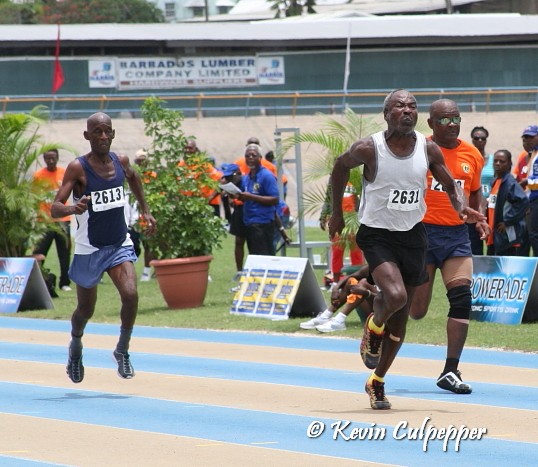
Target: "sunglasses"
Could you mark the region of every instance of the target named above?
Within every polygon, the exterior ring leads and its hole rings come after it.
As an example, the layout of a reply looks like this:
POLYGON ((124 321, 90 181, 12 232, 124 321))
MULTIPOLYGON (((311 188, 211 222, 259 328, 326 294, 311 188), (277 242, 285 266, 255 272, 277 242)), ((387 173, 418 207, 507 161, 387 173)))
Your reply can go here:
POLYGON ((473 140, 476 141, 486 141, 487 139, 487 137, 475 137, 477 136, 473 137, 473 140))
POLYGON ((437 120, 438 123, 445 126, 449 124, 450 123, 456 124, 460 124, 462 119, 460 116, 455 116, 457 117, 446 117, 438 119, 437 120))

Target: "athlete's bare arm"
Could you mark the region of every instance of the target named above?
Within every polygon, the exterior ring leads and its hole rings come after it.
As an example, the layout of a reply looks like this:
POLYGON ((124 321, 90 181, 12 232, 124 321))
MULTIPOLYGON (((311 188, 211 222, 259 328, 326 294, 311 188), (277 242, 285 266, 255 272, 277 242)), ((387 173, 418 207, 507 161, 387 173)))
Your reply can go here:
POLYGON ((61 185, 51 206, 51 216, 54 218, 60 218, 75 214, 81 214, 87 210, 87 205, 89 198, 83 197, 76 203, 69 205, 65 205, 72 192, 78 198, 84 190, 86 181, 83 168, 78 160, 74 160, 68 164, 61 185))
POLYGON ((341 200, 347 183, 349 179, 349 174, 351 169, 364 164, 364 177, 368 180, 375 172, 375 151, 373 139, 369 137, 357 141, 344 153, 337 158, 331 174, 332 192, 332 214, 329 223, 329 234, 331 238, 341 233, 344 227, 344 223, 341 200))

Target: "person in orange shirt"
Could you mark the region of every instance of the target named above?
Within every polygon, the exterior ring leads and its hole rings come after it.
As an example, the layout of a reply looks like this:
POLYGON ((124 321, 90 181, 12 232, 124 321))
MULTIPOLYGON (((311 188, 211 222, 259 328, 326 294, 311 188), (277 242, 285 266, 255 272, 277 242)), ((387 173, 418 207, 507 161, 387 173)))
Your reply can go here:
MULTIPOLYGON (((33 252, 33 256, 40 255, 46 256, 54 240, 55 243, 60 267, 60 273, 59 286, 62 291, 71 291, 70 280, 68 274, 70 259, 71 242, 70 221, 70 216, 63 217, 58 219, 51 219, 51 203, 42 203, 40 208, 43 220, 46 222, 55 221, 60 228, 60 232, 57 228, 50 228, 39 241, 33 252)), ((43 158, 46 165, 45 167, 35 172, 33 178, 38 183, 42 183, 54 196, 61 185, 65 172, 65 168, 58 166, 59 154, 58 149, 51 149, 43 154, 43 158)))
MULTIPOLYGON (((471 287, 473 268, 471 245, 465 219, 451 208, 451 203, 447 194, 432 174, 428 172, 425 202, 427 207, 423 222, 428 236, 428 246, 426 260, 426 268, 429 278, 427 282, 417 287, 410 309, 410 318, 421 319, 426 315, 431 299, 436 270, 440 269, 443 281, 446 288, 449 307, 447 326, 447 350, 445 366, 437 381, 437 387, 459 394, 470 394, 472 390, 471 386, 463 382, 458 367, 461 354, 467 337, 472 302, 471 287)), ((461 118, 459 108, 453 100, 441 99, 431 103, 428 123, 433 132, 431 140, 439 146, 444 156, 446 166, 468 199, 469 207, 479 212, 482 206, 481 173, 484 163, 484 159, 476 147, 459 139, 461 118)), ((475 224, 480 237, 483 241, 489 232, 489 227, 485 221, 480 221, 475 224)))

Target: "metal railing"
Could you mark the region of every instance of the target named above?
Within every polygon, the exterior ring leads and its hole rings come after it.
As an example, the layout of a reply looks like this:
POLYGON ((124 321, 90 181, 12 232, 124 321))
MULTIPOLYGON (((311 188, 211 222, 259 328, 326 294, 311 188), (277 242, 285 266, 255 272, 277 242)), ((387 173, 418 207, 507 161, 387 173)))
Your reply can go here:
MULTIPOLYGON (((351 90, 347 92, 338 91, 237 92, 155 93, 52 95, 17 95, 0 97, 1 114, 27 112, 37 105, 44 105, 50 109, 52 119, 62 119, 79 118, 95 111, 103 111, 113 115, 139 117, 141 104, 148 96, 153 95, 167 101, 171 107, 181 110, 186 117, 236 116, 313 114, 317 112, 328 113, 340 113, 348 106, 358 113, 378 113, 380 109, 380 100, 391 90, 351 90)), ((457 88, 435 89, 411 89, 421 104, 428 105, 433 100, 446 97, 457 101, 462 111, 519 111, 524 110, 538 112, 538 87, 521 87, 517 88, 457 88)))

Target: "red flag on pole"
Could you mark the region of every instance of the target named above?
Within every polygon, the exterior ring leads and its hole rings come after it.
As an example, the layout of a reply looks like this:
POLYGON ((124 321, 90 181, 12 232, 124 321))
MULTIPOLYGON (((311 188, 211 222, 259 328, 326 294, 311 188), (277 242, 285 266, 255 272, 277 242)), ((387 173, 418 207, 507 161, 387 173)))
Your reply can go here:
POLYGON ((57 40, 56 42, 55 57, 53 74, 52 87, 52 93, 54 94, 61 88, 64 83, 64 75, 63 70, 61 64, 59 60, 60 48, 60 24, 58 24, 57 40))

